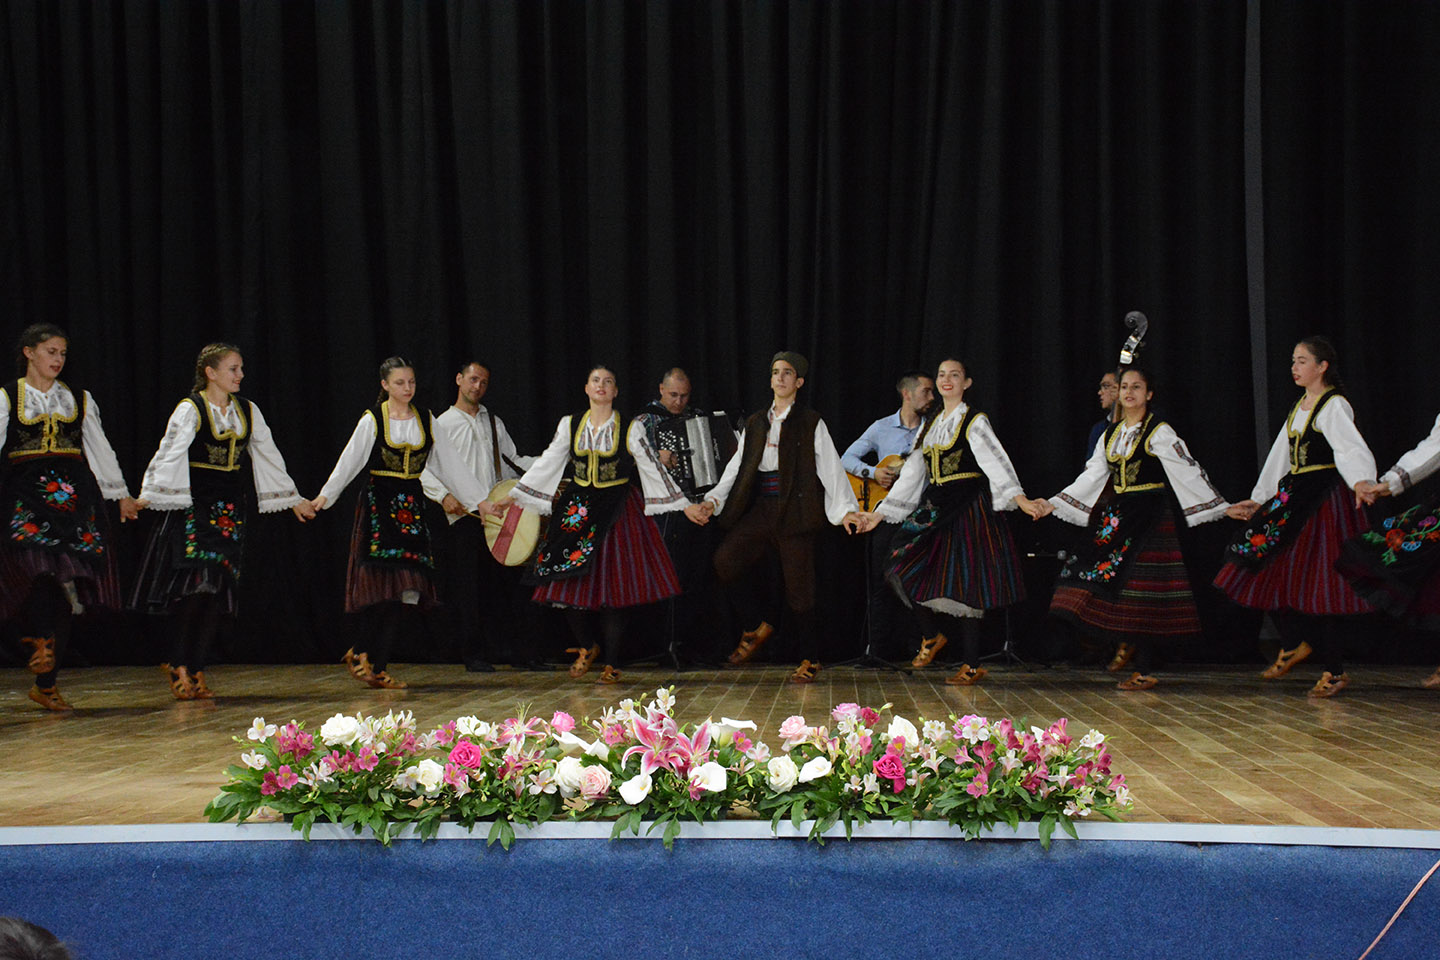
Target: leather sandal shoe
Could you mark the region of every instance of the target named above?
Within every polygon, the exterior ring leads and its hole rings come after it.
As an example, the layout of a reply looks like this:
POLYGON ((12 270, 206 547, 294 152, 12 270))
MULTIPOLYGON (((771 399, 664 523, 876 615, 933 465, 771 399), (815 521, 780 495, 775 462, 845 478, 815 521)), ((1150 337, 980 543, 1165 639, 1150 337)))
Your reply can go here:
POLYGON ((28 694, 30 699, 50 711, 61 712, 74 710, 63 698, 55 686, 43 689, 33 685, 28 694))
POLYGON ((22 637, 21 642, 35 648, 28 660, 28 668, 33 674, 41 675, 50 672, 55 669, 56 662, 54 654, 54 637, 22 637))
POLYGON ((1118 646, 1113 658, 1106 667, 1107 672, 1116 673, 1120 672, 1132 661, 1135 651, 1133 644, 1122 642, 1118 646))
POLYGON ((741 638, 736 648, 728 657, 728 662, 733 665, 738 665, 749 661, 774 632, 773 626, 763 621, 755 630, 742 632, 741 638))
POLYGON ((1264 679, 1276 679, 1284 676, 1295 666, 1307 659, 1312 654, 1313 650, 1307 642, 1301 641, 1297 647, 1288 651, 1282 648, 1277 655, 1276 661, 1261 674, 1264 679))
POLYGON ((813 663, 805 658, 789 677, 789 682, 793 683, 802 684, 814 682, 821 667, 820 663, 813 663))
POLYGON ((946 685, 957 685, 966 686, 973 685, 988 674, 988 670, 984 667, 974 668, 967 664, 963 664, 957 672, 945 680, 946 685))
POLYGON ((404 681, 391 677, 385 670, 373 671, 367 682, 369 686, 373 688, 394 689, 407 689, 409 684, 404 681))
POLYGON ((356 654, 352 646, 342 657, 342 662, 346 665, 349 672, 359 683, 374 686, 371 682, 375 675, 365 652, 356 654))
POLYGON ((195 699, 213 699, 214 695, 208 686, 205 679, 205 675, 203 670, 196 670, 192 676, 193 688, 194 686, 195 699))
POLYGON ((595 681, 598 684, 614 684, 619 682, 622 676, 622 672, 607 663, 603 667, 600 674, 595 681))
POLYGON ((566 652, 576 654, 576 658, 569 669, 569 677, 578 679, 587 673, 600 652, 598 645, 587 648, 567 648, 566 652))
POLYGON ((938 652, 944 648, 949 641, 943 633, 937 633, 933 638, 923 638, 919 650, 911 662, 912 668, 920 669, 929 665, 934 659, 938 652))
POLYGON ((1127 679, 1116 684, 1118 689, 1129 691, 1136 691, 1150 689, 1157 685, 1158 679, 1152 675, 1147 675, 1136 671, 1127 679))
POLYGON ((1337 676, 1327 671, 1322 673, 1321 677, 1307 695, 1312 698, 1331 698, 1348 686, 1348 674, 1343 673, 1337 676))
POLYGON ((184 665, 175 667, 168 663, 162 663, 161 668, 166 671, 169 677, 172 694, 177 701, 188 701, 196 699, 196 691, 195 684, 184 665))
POLYGON ((1440 668, 1437 668, 1435 672, 1421 683, 1422 688, 1429 689, 1440 689, 1440 668))

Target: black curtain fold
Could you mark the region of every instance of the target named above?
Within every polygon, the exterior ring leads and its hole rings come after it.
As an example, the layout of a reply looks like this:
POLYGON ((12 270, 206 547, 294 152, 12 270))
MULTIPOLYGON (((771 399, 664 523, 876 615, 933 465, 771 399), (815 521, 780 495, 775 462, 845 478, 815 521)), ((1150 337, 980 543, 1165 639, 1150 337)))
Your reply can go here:
MULTIPOLYGON (((669 365, 689 367, 698 397, 712 407, 755 409, 765 402, 768 356, 786 346, 813 360, 805 392, 842 446, 895 405, 895 376, 960 351, 1030 493, 1051 494, 1079 471, 1099 373, 1114 362, 1127 309, 1150 315, 1159 404, 1228 496, 1246 497, 1259 465, 1247 436, 1294 392, 1284 373, 1295 337, 1318 329, 1340 337, 1363 426, 1387 462, 1425 432, 1435 401, 1422 362, 1435 348, 1435 188, 1427 175, 1436 146, 1438 9, 1424 3, 1289 4, 1260 1, 1265 311, 1269 394, 1252 395, 1245 177, 1246 3, 1098 2, 559 2, 58 2, 11 0, 0 15, 0 245, 11 332, 42 318, 72 330, 72 377, 93 391, 134 486, 204 342, 230 338, 245 348, 248 393, 263 406, 304 493, 314 495, 375 387, 378 361, 397 352, 415 361, 423 400, 441 409, 453 399, 453 365, 474 354, 492 366, 491 402, 528 452, 540 449, 560 416, 582 403, 581 379, 592 359, 618 367, 622 403, 639 408, 669 365)), ((269 517, 259 522, 251 594, 246 626, 262 656, 329 655, 350 520, 340 507, 314 529, 269 517)))

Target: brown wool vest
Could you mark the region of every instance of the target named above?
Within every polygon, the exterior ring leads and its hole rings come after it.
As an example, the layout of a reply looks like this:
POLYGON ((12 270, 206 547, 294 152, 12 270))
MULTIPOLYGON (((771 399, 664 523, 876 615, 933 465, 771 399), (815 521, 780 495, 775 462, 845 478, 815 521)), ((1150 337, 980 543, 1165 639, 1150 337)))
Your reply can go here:
MULTIPOLYGON (((816 473, 814 453, 815 431, 822 418, 813 410, 795 408, 782 423, 778 445, 779 500, 781 505, 779 532, 785 534, 803 534, 816 532, 827 525, 824 503, 824 489, 816 473)), ((767 408, 750 416, 746 422, 742 458, 735 484, 717 521, 723 530, 734 526, 749 508, 755 498, 758 470, 769 427, 767 408)))

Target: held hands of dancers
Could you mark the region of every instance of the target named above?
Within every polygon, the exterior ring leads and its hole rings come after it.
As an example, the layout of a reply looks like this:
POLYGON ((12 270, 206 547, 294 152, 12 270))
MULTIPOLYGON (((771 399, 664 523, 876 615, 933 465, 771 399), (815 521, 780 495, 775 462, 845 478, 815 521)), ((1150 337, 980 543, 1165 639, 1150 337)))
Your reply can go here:
POLYGON ((1238 520, 1247 521, 1260 509, 1260 503, 1248 499, 1231 505, 1225 512, 1227 517, 1238 520))
POLYGON ((867 533, 876 528, 882 522, 882 518, 878 513, 871 511, 861 511, 854 514, 856 518, 856 529, 852 532, 861 533, 867 533))
POLYGON ((840 525, 846 530, 848 534, 853 534, 859 532, 865 532, 860 528, 867 514, 861 511, 851 511, 842 518, 840 525))
POLYGON ((1020 509, 1034 520, 1039 520, 1053 513, 1054 507, 1045 499, 1032 499, 1018 494, 1013 500, 1020 509))
POLYGON ((127 497, 119 498, 118 503, 121 523, 137 519, 138 513, 148 505, 148 501, 127 497))
POLYGON ((313 501, 306 500, 302 498, 300 502, 292 506, 292 511, 298 520, 302 523, 315 518, 319 509, 313 501))
POLYGON ((1388 483, 1376 483, 1369 481, 1363 480, 1356 483, 1354 489, 1357 507, 1367 505, 1372 505, 1380 498, 1390 496, 1393 492, 1388 483))
POLYGON ((708 523, 714 512, 714 504, 708 500, 697 503, 693 503, 683 509, 685 516, 694 523, 702 526, 708 523))

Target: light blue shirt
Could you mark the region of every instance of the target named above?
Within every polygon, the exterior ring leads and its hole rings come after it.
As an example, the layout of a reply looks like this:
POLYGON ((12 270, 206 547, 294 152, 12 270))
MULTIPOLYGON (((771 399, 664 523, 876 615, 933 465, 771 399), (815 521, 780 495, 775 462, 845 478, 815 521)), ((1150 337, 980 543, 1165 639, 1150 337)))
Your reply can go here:
POLYGON ((844 451, 841 461, 846 472, 864 478, 873 478, 875 467, 862 461, 865 456, 873 455, 876 462, 892 454, 903 456, 911 451, 923 420, 913 428, 903 426, 898 410, 895 414, 877 420, 855 441, 844 451))

